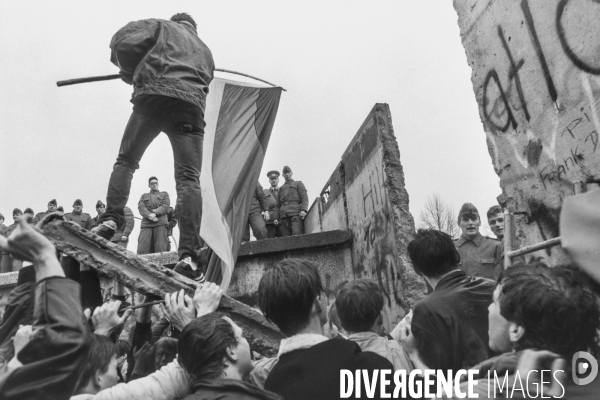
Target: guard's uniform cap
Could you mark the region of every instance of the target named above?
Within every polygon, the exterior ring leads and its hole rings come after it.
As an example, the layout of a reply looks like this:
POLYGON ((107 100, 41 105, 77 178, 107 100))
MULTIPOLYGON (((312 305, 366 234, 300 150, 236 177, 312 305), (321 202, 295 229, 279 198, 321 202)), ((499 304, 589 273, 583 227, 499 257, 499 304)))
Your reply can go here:
POLYGON ((468 217, 480 219, 480 217, 477 208, 471 203, 464 203, 461 208, 459 212, 458 219, 459 223, 462 218, 470 218, 468 217))

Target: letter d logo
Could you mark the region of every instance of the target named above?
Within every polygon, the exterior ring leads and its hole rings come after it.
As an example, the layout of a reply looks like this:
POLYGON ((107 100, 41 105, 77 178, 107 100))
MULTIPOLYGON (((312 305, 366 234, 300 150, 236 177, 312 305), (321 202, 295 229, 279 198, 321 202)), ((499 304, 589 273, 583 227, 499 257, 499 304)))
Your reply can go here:
POLYGON ((586 385, 590 383, 595 379, 598 374, 598 364, 595 358, 590 354, 586 352, 582 351, 575 353, 572 359, 572 378, 575 384, 580 385, 586 385))

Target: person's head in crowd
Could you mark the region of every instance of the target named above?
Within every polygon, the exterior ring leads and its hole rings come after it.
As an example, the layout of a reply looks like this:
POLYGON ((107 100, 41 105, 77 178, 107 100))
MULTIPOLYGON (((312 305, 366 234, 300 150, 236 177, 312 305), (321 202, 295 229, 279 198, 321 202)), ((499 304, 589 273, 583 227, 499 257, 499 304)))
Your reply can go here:
POLYGON ((267 172, 267 176, 269 180, 270 186, 274 188, 277 188, 279 183, 279 178, 280 174, 278 171, 274 170, 267 172))
POLYGON ((104 213, 106 209, 106 205, 100 200, 98 200, 96 204, 96 209, 98 216, 100 216, 104 213))
POLYGON ((154 350, 154 361, 155 369, 158 370, 164 366, 165 366, 174 360, 177 354, 178 340, 173 338, 167 337, 163 337, 157 341, 154 350))
POLYGON ((348 282, 339 292, 335 302, 340 320, 343 328, 350 334, 364 332, 373 332, 379 335, 383 332, 383 318, 382 314, 384 303, 384 298, 378 285, 373 281, 366 279, 359 279, 348 282))
POLYGON ((88 355, 85 360, 75 392, 75 394, 96 394, 101 391, 116 385, 118 382, 117 366, 118 364, 115 344, 107 337, 95 334, 90 334, 90 346, 88 355))
POLYGON ((414 269, 427 279, 439 278, 451 271, 457 269, 461 259, 452 239, 448 234, 437 230, 422 229, 417 232, 415 237, 409 244, 407 249, 414 269))
POLYGON ((498 279, 498 285, 494 293, 493 302, 488 309, 489 331, 489 347, 496 352, 509 352, 513 350, 537 349, 550 351, 570 359, 576 351, 586 351, 598 356, 598 333, 600 329, 600 311, 596 297, 586 276, 580 270, 570 267, 560 267, 550 268, 540 262, 516 265, 504 271, 498 279))
POLYGON ((82 211, 83 205, 82 201, 80 199, 76 199, 73 204, 73 210, 78 213, 82 211))
POLYGON ((151 191, 157 191, 159 187, 158 181, 157 177, 153 176, 151 176, 148 181, 148 187, 149 187, 151 191))
POLYGON ((492 231, 498 239, 503 239, 504 235, 504 216, 503 209, 498 205, 494 205, 487 211, 487 215, 488 223, 492 231))
POLYGON ((288 166, 284 166, 282 172, 282 174, 286 181, 292 179, 293 173, 290 167, 288 166))
POLYGON ((0 224, 3 224, 5 220, 5 219, 2 213, 0 213, 0 224))
POLYGON ((62 214, 64 214, 64 208, 62 206, 58 206, 56 210, 56 212, 58 212, 62 214))
POLYGON ((34 216, 34 211, 30 208, 26 208, 23 213, 23 216, 26 218, 27 222, 31 222, 33 220, 34 216))
POLYGON ((23 213, 19 208, 15 208, 13 211, 13 219, 15 223, 17 222, 19 218, 23 215, 23 213))
POLYGON ((48 212, 55 212, 57 209, 57 203, 56 199, 52 199, 52 200, 48 202, 47 209, 48 212))
POLYGON ((461 230, 464 237, 471 240, 475 238, 479 233, 479 228, 481 224, 480 216, 476 207, 471 203, 464 203, 461 208, 459 212, 458 219, 458 224, 461 230))
POLYGON ((322 282, 317 267, 308 260, 290 258, 281 261, 264 273, 259 283, 258 294, 259 307, 267 319, 275 323, 286 337, 292 336, 305 331, 322 331, 322 326, 326 323, 327 303, 327 297, 323 290, 322 282))
POLYGON ((181 332, 178 342, 178 363, 193 377, 194 381, 210 381, 223 378, 242 380, 253 370, 250 347, 248 341, 244 338, 242 329, 229 318, 216 313, 210 313, 193 320, 185 326, 181 332))

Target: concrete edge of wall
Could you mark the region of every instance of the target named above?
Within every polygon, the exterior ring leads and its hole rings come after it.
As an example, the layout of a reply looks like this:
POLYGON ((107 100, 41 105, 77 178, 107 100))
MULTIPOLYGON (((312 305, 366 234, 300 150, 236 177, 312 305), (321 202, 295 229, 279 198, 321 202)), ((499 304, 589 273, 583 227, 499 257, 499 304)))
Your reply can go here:
POLYGON ((332 231, 320 232, 296 236, 268 239, 257 241, 247 242, 241 245, 238 257, 251 256, 262 254, 309 249, 313 248, 330 247, 335 247, 344 245, 350 242, 352 238, 352 233, 347 230, 334 230, 332 231))

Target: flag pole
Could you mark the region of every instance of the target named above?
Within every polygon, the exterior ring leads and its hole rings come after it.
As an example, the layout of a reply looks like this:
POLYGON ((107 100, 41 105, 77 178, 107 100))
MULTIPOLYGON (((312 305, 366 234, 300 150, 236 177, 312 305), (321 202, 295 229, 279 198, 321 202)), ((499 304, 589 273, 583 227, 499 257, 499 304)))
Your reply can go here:
MULTIPOLYGON (((77 84, 92 82, 111 80, 120 79, 122 75, 118 74, 112 74, 114 75, 97 76, 81 78, 72 79, 60 81, 56 83, 58 87, 67 86, 77 84)), ((229 73, 238 75, 250 78, 270 85, 274 87, 279 87, 284 91, 288 91, 280 86, 271 83, 265 80, 252 76, 248 74, 226 69, 222 69, 216 68, 215 71, 229 73)))

